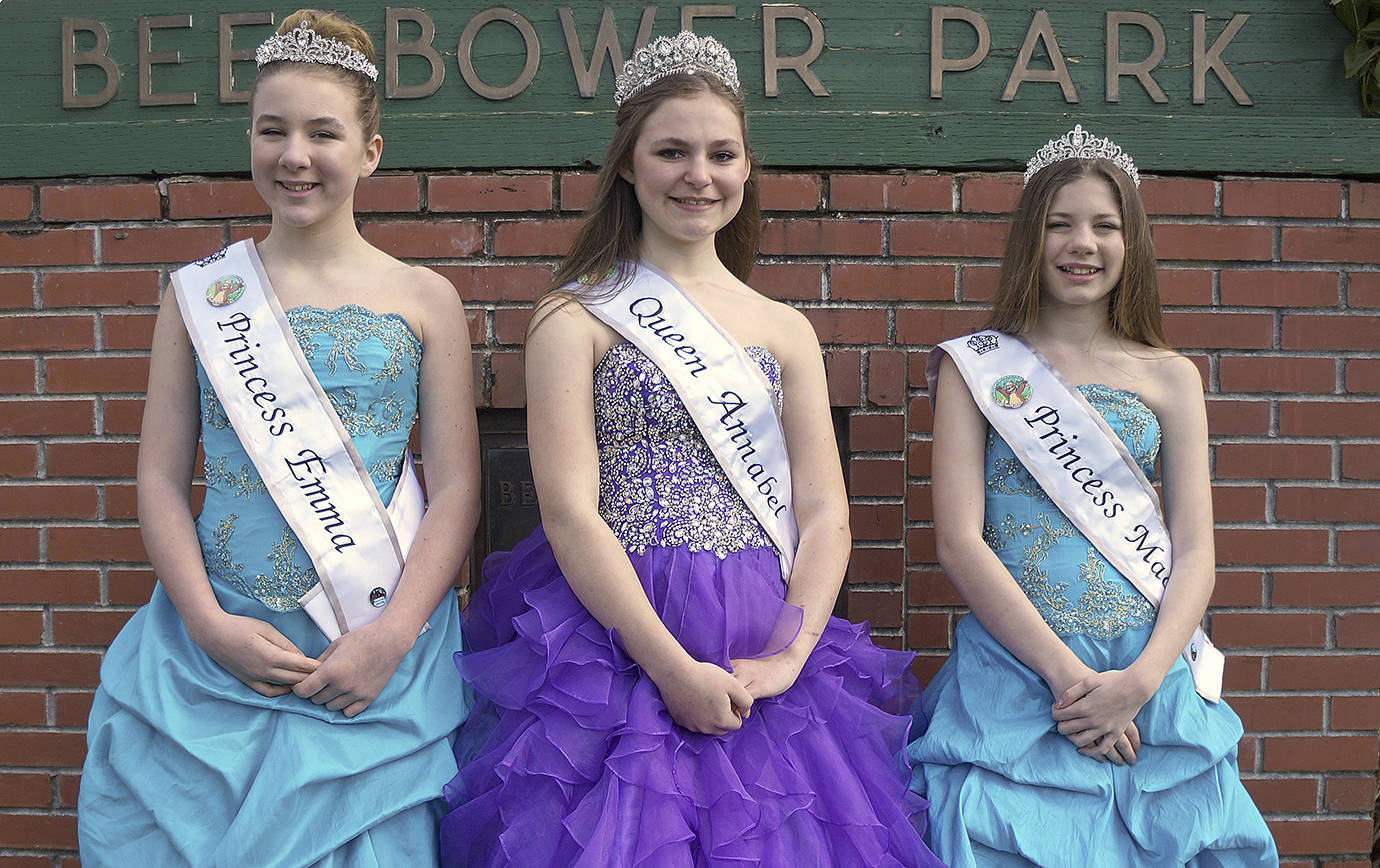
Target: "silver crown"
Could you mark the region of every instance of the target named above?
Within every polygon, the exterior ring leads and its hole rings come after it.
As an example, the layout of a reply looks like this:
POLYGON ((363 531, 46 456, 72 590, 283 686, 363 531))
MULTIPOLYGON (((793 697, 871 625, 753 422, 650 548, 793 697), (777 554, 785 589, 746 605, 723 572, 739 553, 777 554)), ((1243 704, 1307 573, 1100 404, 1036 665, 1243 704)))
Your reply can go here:
POLYGON ((1138 187, 1140 182, 1138 171, 1130 156, 1111 140, 1094 136, 1078 124, 1061 138, 1051 140, 1028 161, 1022 186, 1027 185, 1035 174, 1052 164, 1067 159, 1107 159, 1123 170, 1133 183, 1138 187))
POLYGON ((622 73, 617 76, 614 99, 617 106, 661 77, 681 73, 705 73, 716 77, 736 94, 741 95, 736 63, 723 45, 712 37, 696 35, 689 31, 683 31, 677 35, 659 37, 636 51, 624 65, 622 73))
POLYGON ((364 75, 372 81, 377 81, 378 69, 361 52, 333 38, 321 36, 304 23, 286 34, 276 34, 267 39, 256 49, 255 56, 257 67, 280 61, 313 63, 338 66, 364 75))

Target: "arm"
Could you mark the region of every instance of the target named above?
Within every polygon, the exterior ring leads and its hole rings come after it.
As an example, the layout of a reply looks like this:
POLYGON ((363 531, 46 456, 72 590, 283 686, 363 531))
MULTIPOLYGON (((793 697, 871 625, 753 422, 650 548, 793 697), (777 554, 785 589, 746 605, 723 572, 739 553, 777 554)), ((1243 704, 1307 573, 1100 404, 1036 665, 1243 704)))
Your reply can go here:
POLYGON ((294 692, 332 710, 343 710, 347 717, 354 717, 376 699, 438 605, 452 592, 455 578, 469 550, 478 520, 479 459, 469 342, 464 309, 451 283, 424 268, 419 276, 424 307, 422 316, 424 345, 419 387, 420 435, 426 478, 428 508, 409 552, 397 588, 378 619, 335 640, 321 655, 317 671, 297 684, 294 692))
POLYGON ((785 338, 774 352, 781 364, 784 393, 783 425, 791 466, 793 507, 800 538, 785 600, 804 610, 802 629, 790 646, 771 657, 731 661, 735 674, 755 699, 781 694, 794 683, 827 623, 840 589, 851 549, 848 504, 829 407, 825 370, 819 342, 807 319, 793 309, 785 308, 785 338))
POLYGON ((529 450, 544 530, 568 584, 585 607, 605 628, 616 630, 627 653, 655 683, 672 718, 686 729, 715 734, 737 729, 752 700, 727 671, 715 665, 694 660, 675 639, 654 611, 622 546, 598 513, 599 481, 592 382, 598 331, 590 316, 575 302, 548 313, 553 301, 539 306, 540 327, 529 334, 526 351, 529 450))
POLYGON ((262 696, 280 697, 317 666, 266 621, 227 614, 216 599, 207 575, 190 507, 189 497, 199 431, 199 400, 191 345, 181 319, 174 291, 167 291, 155 327, 137 467, 137 498, 142 538, 156 575, 176 608, 192 640, 225 669, 262 696))

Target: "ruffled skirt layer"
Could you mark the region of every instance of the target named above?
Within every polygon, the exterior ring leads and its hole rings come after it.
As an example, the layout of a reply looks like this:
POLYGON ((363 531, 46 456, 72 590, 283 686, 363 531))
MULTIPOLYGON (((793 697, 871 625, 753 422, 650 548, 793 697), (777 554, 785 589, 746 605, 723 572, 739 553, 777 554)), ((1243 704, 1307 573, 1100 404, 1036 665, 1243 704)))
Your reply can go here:
MULTIPOLYGON (((928 718, 928 729, 907 750, 915 768, 913 789, 930 799, 931 847, 953 867, 1087 864, 1091 868, 1138 866, 1277 866, 1278 859, 1270 833, 1239 779, 1236 756, 1242 730, 1239 718, 1225 702, 1210 704, 1197 695, 1187 664, 1178 658, 1156 693, 1135 719, 1143 744, 1136 765, 1119 766, 1084 757, 1055 728, 1050 711, 1054 698, 1041 678, 1015 658, 971 616, 958 623, 953 651, 926 691, 917 718, 928 718)), ((1066 637, 1075 654, 1097 671, 1127 667, 1143 649, 1152 627, 1128 630, 1115 640, 1095 641, 1082 636, 1066 637)))
MULTIPOLYGON (((445 790, 452 810, 442 823, 442 856, 445 865, 592 866, 940 866, 921 841, 926 802, 904 786, 909 774, 902 753, 910 722, 901 712, 915 688, 908 671, 909 655, 872 646, 864 628, 833 618, 794 686, 782 695, 756 703, 740 730, 718 738, 686 731, 672 722, 653 683, 574 596, 540 528, 510 554, 494 555, 485 565, 485 582, 466 612, 467 651, 456 663, 479 697, 455 749, 462 770, 445 790)), ((749 550, 726 557, 679 548, 652 548, 630 559, 660 617, 694 658, 727 667, 730 659, 771 653, 790 643, 800 626, 800 610, 785 604, 777 559, 770 549, 749 550)))

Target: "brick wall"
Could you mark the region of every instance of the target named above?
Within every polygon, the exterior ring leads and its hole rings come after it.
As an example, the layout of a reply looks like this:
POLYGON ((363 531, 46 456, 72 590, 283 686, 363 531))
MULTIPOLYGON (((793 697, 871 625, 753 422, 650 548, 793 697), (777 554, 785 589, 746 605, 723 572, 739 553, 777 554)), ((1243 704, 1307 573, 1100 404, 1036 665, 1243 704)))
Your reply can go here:
MULTIPOLYGON (((1335 180, 1151 178, 1142 189, 1154 219, 1169 337, 1198 363, 1209 386, 1219 569, 1211 629, 1228 654, 1227 691, 1246 724, 1240 760, 1249 788, 1267 815, 1290 867, 1364 860, 1372 845, 1380 700, 1380 325, 1380 184, 1335 180)), ((153 585, 136 527, 133 477, 152 318, 170 268, 242 237, 266 233, 262 204, 243 177, 0 183, 0 560, 0 866, 75 865, 75 803, 86 716, 103 648, 153 585)), ((832 401, 846 413, 855 547, 845 595, 849 617, 870 620, 881 642, 918 649, 917 673, 928 679, 945 655, 960 601, 936 566, 928 482, 930 417, 923 382, 923 351, 978 324, 994 288, 1004 223, 1020 181, 1010 174, 882 174, 829 171, 768 175, 764 180, 766 224, 754 285, 807 311, 827 349, 832 401)), ((386 174, 366 181, 357 202, 366 237, 393 253, 433 265, 453 281, 469 307, 478 399, 484 407, 515 407, 524 401, 519 345, 533 294, 566 244, 592 184, 590 174, 539 173, 514 175, 386 174)))

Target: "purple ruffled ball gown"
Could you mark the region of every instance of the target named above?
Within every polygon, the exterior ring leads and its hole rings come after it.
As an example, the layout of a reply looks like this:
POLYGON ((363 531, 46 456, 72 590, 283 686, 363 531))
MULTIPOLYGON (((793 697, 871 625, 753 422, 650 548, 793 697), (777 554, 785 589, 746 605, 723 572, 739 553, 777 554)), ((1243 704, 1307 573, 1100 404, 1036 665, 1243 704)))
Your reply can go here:
MULTIPOLYGON (((484 564, 484 581, 465 614, 466 651, 456 661, 478 700, 455 745, 460 772, 445 789, 450 811, 440 827, 445 866, 557 866, 689 868, 703 866, 943 866, 922 842, 927 801, 906 789, 910 771, 903 752, 911 720, 903 712, 918 690, 907 669, 911 655, 875 647, 863 627, 832 618, 795 684, 785 694, 757 702, 741 729, 720 738, 691 732, 673 723, 654 684, 578 600, 563 576, 540 527, 510 553, 494 554, 484 564)), ((768 655, 789 644, 800 627, 801 611, 786 603, 776 552, 711 455, 671 386, 649 360, 629 343, 613 347, 594 370, 601 514, 623 544, 647 594, 663 621, 692 656, 727 667, 730 658, 768 655)), ((748 349, 772 382, 780 401, 780 367, 765 349, 748 349)))

